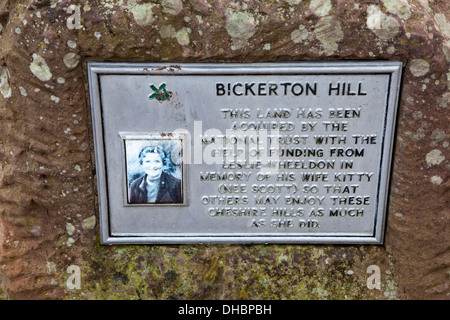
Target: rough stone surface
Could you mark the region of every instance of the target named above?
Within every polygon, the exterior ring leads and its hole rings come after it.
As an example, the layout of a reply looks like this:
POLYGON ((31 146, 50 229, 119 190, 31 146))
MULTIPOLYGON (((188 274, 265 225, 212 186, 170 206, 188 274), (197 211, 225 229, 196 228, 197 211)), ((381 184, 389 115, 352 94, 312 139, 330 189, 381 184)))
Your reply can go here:
POLYGON ((102 0, 5 0, 0 2, 0 217, 0 297, 8 299, 180 299, 449 299, 449 174, 448 129, 450 89, 450 19, 447 0, 370 0, 358 2, 342 0, 224 1, 196 0, 192 1, 102 0), (97 204, 90 116, 85 69, 86 61, 254 62, 273 61, 337 60, 383 59, 404 61, 404 70, 390 196, 386 240, 384 246, 269 245, 100 246, 98 239, 97 204), (381 289, 368 289, 366 271, 373 264, 381 269, 381 289), (66 270, 71 265, 80 266, 81 289, 69 289, 66 282, 70 274, 66 270), (72 4, 77 10, 67 10, 72 4))

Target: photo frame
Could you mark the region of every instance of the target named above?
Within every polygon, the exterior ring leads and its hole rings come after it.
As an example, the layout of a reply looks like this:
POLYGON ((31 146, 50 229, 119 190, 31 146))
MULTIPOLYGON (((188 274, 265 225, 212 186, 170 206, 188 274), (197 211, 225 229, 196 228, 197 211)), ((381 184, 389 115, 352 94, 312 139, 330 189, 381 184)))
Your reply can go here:
POLYGON ((184 159, 185 150, 189 147, 186 144, 186 134, 182 132, 150 132, 146 133, 120 133, 119 136, 122 141, 123 177, 123 206, 183 206, 187 204, 187 197, 185 189, 186 181, 186 167, 184 159))

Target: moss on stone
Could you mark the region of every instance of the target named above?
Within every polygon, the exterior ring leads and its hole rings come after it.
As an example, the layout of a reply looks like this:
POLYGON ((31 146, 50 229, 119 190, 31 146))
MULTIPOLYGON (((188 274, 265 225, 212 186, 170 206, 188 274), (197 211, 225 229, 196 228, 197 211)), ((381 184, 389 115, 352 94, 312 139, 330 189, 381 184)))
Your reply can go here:
POLYGON ((332 247, 262 245, 248 246, 226 245, 204 245, 182 246, 146 246, 98 247, 95 253, 90 255, 91 263, 85 261, 82 268, 83 276, 83 286, 81 292, 76 293, 78 298, 97 299, 283 299, 359 299, 376 297, 377 293, 367 289, 365 281, 364 247, 343 250, 332 247))

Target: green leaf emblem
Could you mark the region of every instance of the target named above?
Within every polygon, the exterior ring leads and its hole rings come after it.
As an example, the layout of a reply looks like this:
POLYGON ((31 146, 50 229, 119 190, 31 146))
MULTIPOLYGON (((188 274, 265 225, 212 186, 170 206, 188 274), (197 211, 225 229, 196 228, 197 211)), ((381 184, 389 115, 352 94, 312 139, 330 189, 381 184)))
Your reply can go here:
POLYGON ((162 101, 167 100, 172 96, 171 93, 166 90, 166 85, 165 83, 161 83, 158 88, 153 84, 150 84, 150 88, 155 92, 149 95, 149 99, 155 99, 158 101, 162 101))

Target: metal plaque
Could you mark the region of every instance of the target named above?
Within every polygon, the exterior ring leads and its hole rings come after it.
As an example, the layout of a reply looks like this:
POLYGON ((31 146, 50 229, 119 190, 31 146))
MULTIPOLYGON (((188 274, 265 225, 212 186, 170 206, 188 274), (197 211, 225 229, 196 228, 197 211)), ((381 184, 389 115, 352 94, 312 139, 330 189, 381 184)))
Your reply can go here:
POLYGON ((325 62, 234 64, 88 63, 88 68, 98 188, 101 240, 102 244, 163 243, 330 243, 379 244, 383 243, 397 105, 402 64, 394 61, 371 61, 367 62, 325 62))

